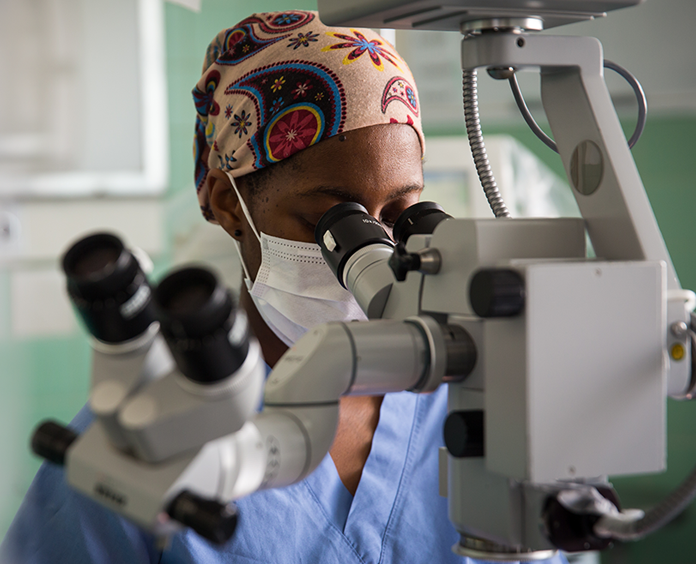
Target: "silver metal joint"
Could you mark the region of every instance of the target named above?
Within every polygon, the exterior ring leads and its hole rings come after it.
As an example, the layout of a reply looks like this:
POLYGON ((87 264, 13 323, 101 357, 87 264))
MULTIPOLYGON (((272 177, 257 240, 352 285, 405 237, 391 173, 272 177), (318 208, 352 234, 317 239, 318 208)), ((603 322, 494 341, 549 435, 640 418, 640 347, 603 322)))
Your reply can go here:
POLYGON ((683 321, 677 321, 670 326, 670 330, 673 336, 679 339, 683 339, 686 337, 688 330, 687 324, 683 321))
POLYGON ((504 66, 500 67, 491 67, 487 68, 487 72, 491 78, 498 80, 507 80, 513 77, 517 69, 510 66, 504 66))
POLYGON ((476 35, 483 32, 496 31, 501 31, 515 33, 521 33, 527 31, 542 31, 544 28, 542 19, 535 17, 502 17, 468 21, 463 22, 460 27, 460 32, 466 36, 476 35))
POLYGON ((558 552, 554 550, 538 550, 522 549, 499 544, 483 539, 461 535, 460 542, 453 547, 453 552, 458 555, 480 560, 508 562, 512 561, 529 562, 535 562, 550 559, 558 552))
POLYGON ((468 377, 475 367, 477 359, 477 350, 474 342, 471 336, 465 329, 458 325, 442 325, 441 328, 445 344, 447 356, 447 363, 445 375, 442 379, 443 383, 458 382, 462 381, 468 377))
POLYGON ((415 325, 420 331, 428 353, 427 369, 425 375, 409 390, 419 393, 428 393, 434 391, 440 385, 447 371, 448 365, 448 351, 445 337, 443 333, 443 328, 436 320, 429 316, 425 315, 421 316, 413 316, 405 319, 404 322, 415 325))
POLYGON ((436 274, 439 272, 441 265, 441 255, 436 248, 427 248, 416 251, 420 259, 420 265, 419 272, 426 274, 436 274))

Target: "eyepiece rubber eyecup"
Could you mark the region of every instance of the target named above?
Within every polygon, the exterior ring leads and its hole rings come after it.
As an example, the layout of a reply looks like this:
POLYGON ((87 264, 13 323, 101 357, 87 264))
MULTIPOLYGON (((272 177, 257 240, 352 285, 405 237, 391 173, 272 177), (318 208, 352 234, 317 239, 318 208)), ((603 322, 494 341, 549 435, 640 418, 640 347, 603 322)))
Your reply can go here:
POLYGON ((318 241, 322 239, 325 232, 331 229, 337 221, 353 214, 360 213, 369 215, 365 207, 358 203, 352 202, 343 202, 332 207, 323 214, 316 226, 314 234, 316 240, 318 241))
POLYGON ((162 280, 154 292, 154 301, 162 333, 180 371, 190 380, 204 384, 220 382, 236 372, 243 365, 249 350, 249 337, 248 326, 244 312, 236 310, 231 292, 222 286, 212 272, 198 267, 186 267, 172 273, 162 280))
POLYGON ((217 329, 224 324, 232 312, 234 305, 230 292, 220 285, 214 274, 208 270, 196 267, 186 267, 171 273, 159 283, 154 293, 154 299, 163 328, 177 326, 177 331, 189 338, 201 337, 217 329))
POLYGON ((416 234, 432 234, 439 223, 452 217, 445 212, 441 206, 435 202, 423 201, 412 205, 401 213, 394 225, 393 234, 395 241, 406 243, 410 236, 416 234))
POLYGON ((67 278, 68 294, 90 333, 98 340, 109 343, 121 343, 140 336, 156 319, 151 304, 151 291, 145 275, 142 271, 138 262, 117 236, 109 233, 95 233, 74 243, 62 257, 62 266, 67 278))
POLYGON ((332 207, 320 219, 315 230, 315 238, 322 250, 322 255, 336 276, 340 284, 345 288, 344 277, 344 267, 353 254, 367 245, 380 244, 390 247, 395 245, 379 221, 368 214, 367 210, 360 204, 352 202, 345 202, 332 207), (329 247, 325 239, 326 233, 330 233, 333 244, 329 247))

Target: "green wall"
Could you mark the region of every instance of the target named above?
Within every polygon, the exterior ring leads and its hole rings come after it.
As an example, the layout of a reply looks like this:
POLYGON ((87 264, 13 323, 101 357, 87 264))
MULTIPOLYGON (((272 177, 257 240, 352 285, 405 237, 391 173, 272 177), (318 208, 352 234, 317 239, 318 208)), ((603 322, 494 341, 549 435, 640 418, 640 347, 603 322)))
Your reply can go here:
POLYGON ((0 339, 0 357, 2 364, 0 375, 0 423, 4 431, 0 434, 0 449, 4 455, 0 465, 0 538, 4 535, 24 495, 40 465, 41 461, 30 453, 29 446, 30 437, 35 426, 44 419, 55 419, 62 422, 69 422, 85 402, 89 381, 90 352, 86 337, 81 334, 71 334, 56 338, 40 338, 22 339, 7 337, 0 339))

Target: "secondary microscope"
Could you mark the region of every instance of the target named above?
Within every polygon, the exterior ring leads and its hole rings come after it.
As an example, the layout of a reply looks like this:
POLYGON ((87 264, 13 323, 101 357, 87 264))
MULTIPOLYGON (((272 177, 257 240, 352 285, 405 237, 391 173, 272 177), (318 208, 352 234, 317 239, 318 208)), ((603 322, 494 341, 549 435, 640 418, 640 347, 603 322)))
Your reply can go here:
POLYGON ((114 235, 96 234, 76 242, 63 258, 69 294, 93 338, 92 380, 89 403, 96 421, 81 436, 54 422, 43 423, 33 435, 33 451, 64 467, 70 486, 164 538, 187 525, 214 542, 225 542, 234 532, 236 516, 232 501, 260 489, 285 486, 307 477, 328 452, 337 426, 339 397, 404 391, 427 392, 448 384, 448 412, 443 431, 446 447, 440 451, 440 488, 448 497, 450 519, 462 538, 452 549, 463 556, 498 561, 534 561, 550 557, 557 551, 599 550, 618 540, 640 539, 677 515, 696 494, 696 471, 669 497, 648 512, 622 509, 607 476, 652 473, 665 470, 666 398, 691 399, 696 388, 694 294, 681 289, 604 82, 605 65, 627 78, 642 101, 638 130, 645 119, 643 91, 630 74, 603 58, 601 44, 594 38, 544 35, 543 29, 605 15, 606 11, 637 4, 641 0, 415 0, 411 1, 319 0, 320 17, 328 25, 461 31, 465 121, 477 169, 496 219, 453 219, 435 203, 421 202, 406 210, 395 224, 393 241, 360 204, 344 203, 329 210, 317 225, 316 239, 340 283, 353 293, 370 320, 362 323, 330 323, 312 329, 282 357, 264 383, 264 363, 244 314, 208 270, 197 268, 178 269, 152 289, 133 254, 114 235), (542 137, 517 87, 516 72, 540 71, 542 99, 554 139, 543 140, 560 154, 582 218, 511 219, 491 174, 480 129, 476 90, 477 68, 508 81, 527 122, 542 137), (597 257, 587 258, 586 234, 597 257))

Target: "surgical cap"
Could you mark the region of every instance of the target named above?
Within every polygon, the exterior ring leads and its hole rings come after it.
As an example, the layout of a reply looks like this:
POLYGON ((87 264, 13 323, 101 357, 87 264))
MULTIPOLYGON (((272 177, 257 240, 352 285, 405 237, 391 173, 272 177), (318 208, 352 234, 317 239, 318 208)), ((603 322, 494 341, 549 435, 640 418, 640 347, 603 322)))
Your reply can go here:
POLYGON ((206 179, 209 171, 216 168, 239 177, 271 165, 323 140, 345 132, 374 125, 395 123, 411 125, 419 136, 423 152, 425 146, 421 125, 420 106, 414 80, 409 68, 392 46, 379 35, 368 29, 328 27, 321 22, 316 12, 292 11, 254 14, 233 27, 220 32, 207 49, 202 76, 192 92, 197 113, 194 144, 195 178, 200 206, 206 219, 214 221, 210 206, 206 179))

